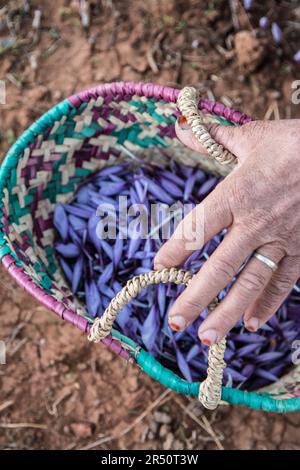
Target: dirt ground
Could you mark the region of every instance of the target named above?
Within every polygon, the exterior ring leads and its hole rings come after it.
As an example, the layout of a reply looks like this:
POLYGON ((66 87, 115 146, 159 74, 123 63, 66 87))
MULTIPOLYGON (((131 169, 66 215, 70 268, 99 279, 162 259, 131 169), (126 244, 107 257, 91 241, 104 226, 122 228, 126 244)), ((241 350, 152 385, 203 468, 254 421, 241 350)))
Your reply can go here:
MULTIPOLYGON (((20 132, 53 104, 79 90, 104 81, 120 80, 151 81, 171 86, 196 85, 204 95, 240 109, 258 118, 274 119, 300 117, 300 106, 292 103, 292 82, 300 76, 292 57, 299 47, 300 10, 296 2, 254 2, 253 10, 247 13, 239 1, 147 0, 109 0, 80 2, 59 0, 55 2, 14 0, 0 3, 0 78, 6 83, 6 103, 0 107, 0 147, 2 156, 20 132), (258 19, 267 13, 272 21, 278 21, 283 31, 282 44, 276 47, 269 32, 257 31, 258 19)), ((92 346, 81 333, 57 319, 16 286, 1 267, 0 294, 0 339, 7 343, 7 364, 0 366, 0 449, 296 449, 300 449, 300 412, 284 416, 225 406, 214 413, 203 411, 195 401, 168 391, 140 372, 136 366, 127 363, 100 346, 92 346)))

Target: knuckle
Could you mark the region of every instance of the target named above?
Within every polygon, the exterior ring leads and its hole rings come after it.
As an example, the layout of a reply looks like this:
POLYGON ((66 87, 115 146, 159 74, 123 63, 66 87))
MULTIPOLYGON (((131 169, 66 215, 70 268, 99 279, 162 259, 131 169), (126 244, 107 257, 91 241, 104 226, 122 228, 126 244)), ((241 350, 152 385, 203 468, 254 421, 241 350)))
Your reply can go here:
POLYGON ((267 292, 266 295, 263 296, 260 301, 260 310, 263 312, 269 312, 275 310, 276 301, 275 301, 274 297, 267 295, 267 292))
POLYGON ((241 291, 248 294, 249 292, 253 293, 257 293, 261 291, 264 287, 266 284, 267 280, 264 275, 256 271, 255 272, 253 271, 247 270, 245 271, 244 271, 239 280, 239 284, 241 291))
POLYGON ((210 265, 210 274, 213 278, 214 279, 222 277, 227 280, 231 280, 234 276, 236 272, 236 271, 235 267, 231 261, 226 258, 221 258, 213 261, 210 265))
POLYGON ((188 313, 186 314, 194 313, 198 313, 200 314, 203 309, 203 307, 200 302, 200 300, 195 298, 190 295, 187 295, 183 300, 181 308, 181 311, 188 313))
POLYGON ((289 279, 285 277, 279 277, 268 285, 265 290, 265 294, 261 300, 261 304, 262 308, 268 311, 274 310, 278 305, 278 304, 282 302, 283 298, 288 295, 289 291, 292 289, 294 282, 289 279))
POLYGON ((273 260, 276 260, 278 263, 286 254, 286 250, 284 245, 283 240, 276 240, 272 242, 264 245, 262 249, 263 254, 273 260))
POLYGON ((294 280, 293 280, 288 277, 282 276, 277 276, 279 277, 275 277, 274 282, 270 287, 269 289, 270 293, 274 296, 281 297, 285 294, 286 294, 286 296, 293 286, 294 282, 294 280))

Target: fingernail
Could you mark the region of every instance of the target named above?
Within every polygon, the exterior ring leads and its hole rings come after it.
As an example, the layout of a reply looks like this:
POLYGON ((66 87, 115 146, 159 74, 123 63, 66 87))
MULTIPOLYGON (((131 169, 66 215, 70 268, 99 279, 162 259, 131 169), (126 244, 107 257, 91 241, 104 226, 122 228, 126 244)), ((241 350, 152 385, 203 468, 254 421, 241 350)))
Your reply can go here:
POLYGON ((180 115, 177 120, 179 126, 181 130, 186 130, 190 129, 190 128, 185 117, 181 115, 180 115))
POLYGON ((208 346, 210 346, 215 343, 216 343, 218 339, 218 335, 217 331, 212 329, 208 329, 203 332, 200 333, 200 339, 202 343, 208 346))
POLYGON ((181 331, 185 329, 187 325, 185 318, 180 315, 175 315, 169 318, 169 324, 172 329, 176 331, 181 331))
POLYGON ((165 269, 166 267, 161 264, 158 263, 157 265, 155 262, 154 266, 154 270, 158 271, 161 270, 165 269))
POLYGON ((260 325, 259 319, 255 317, 251 317, 245 324, 245 326, 249 331, 253 332, 257 331, 260 325))

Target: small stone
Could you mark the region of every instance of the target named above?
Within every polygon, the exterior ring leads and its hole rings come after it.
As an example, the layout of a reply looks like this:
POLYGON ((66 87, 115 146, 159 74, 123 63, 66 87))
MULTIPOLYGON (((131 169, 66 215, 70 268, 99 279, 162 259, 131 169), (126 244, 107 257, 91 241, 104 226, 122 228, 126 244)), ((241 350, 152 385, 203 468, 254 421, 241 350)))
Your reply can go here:
POLYGON ((156 435, 158 431, 159 425, 157 421, 153 420, 152 420, 149 425, 149 428, 154 435, 156 435))
POLYGON ((72 423, 70 426, 70 428, 74 434, 77 438, 87 438, 92 436, 93 432, 91 423, 81 422, 77 423, 72 423))
POLYGON ((140 438, 140 442, 143 443, 146 441, 149 431, 149 427, 146 425, 144 426, 143 426, 141 431, 140 438))
POLYGON ((135 375, 128 375, 127 380, 127 387, 130 392, 134 392, 138 390, 138 377, 135 375))
POLYGON ((197 49, 199 47, 200 43, 199 39, 197 38, 193 40, 191 44, 191 46, 193 49, 197 49))
POLYGON ((63 430, 64 434, 69 435, 70 434, 70 430, 69 426, 65 425, 63 428, 63 430))
POLYGON ((172 448, 173 446, 173 450, 182 450, 184 449, 184 445, 180 440, 176 439, 177 440, 174 440, 173 444, 172 448))
POLYGON ((151 431, 149 431, 147 436, 148 440, 154 440, 155 438, 155 436, 153 432, 151 431))
POLYGON ((167 413, 163 412, 155 411, 154 414, 154 418, 157 423, 164 424, 170 424, 172 420, 170 416, 167 413))
POLYGON ((159 432, 159 436, 162 438, 164 438, 170 431, 170 426, 166 424, 163 424, 160 428, 159 432))
POLYGON ((62 94, 61 90, 55 90, 53 93, 53 98, 55 102, 61 100, 62 98, 62 94))
POLYGON ((252 32, 246 31, 241 31, 236 33, 234 39, 235 51, 237 59, 238 64, 241 69, 248 72, 252 72, 261 64, 264 57, 265 48, 263 47, 261 43, 252 32))
POLYGON ((166 437, 166 439, 163 444, 163 450, 170 450, 172 449, 172 445, 174 441, 174 437, 172 433, 170 432, 169 432, 166 437))

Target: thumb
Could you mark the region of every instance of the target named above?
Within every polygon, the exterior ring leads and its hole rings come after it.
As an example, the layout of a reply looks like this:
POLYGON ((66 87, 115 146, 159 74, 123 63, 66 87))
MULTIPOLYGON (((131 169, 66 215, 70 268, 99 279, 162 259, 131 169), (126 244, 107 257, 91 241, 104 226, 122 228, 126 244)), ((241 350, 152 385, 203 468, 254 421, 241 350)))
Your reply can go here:
MULTIPOLYGON (((245 133, 241 131, 241 126, 235 126, 223 125, 215 123, 205 125, 209 133, 214 140, 237 157, 240 162, 243 158, 245 153, 244 137, 245 133)), ((197 139, 183 116, 179 116, 176 122, 175 129, 177 136, 182 143, 193 150, 206 154, 207 150, 201 144, 197 139)))

